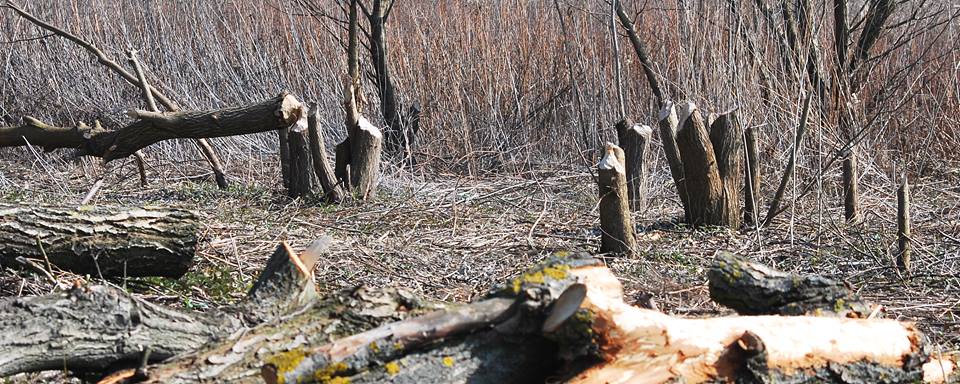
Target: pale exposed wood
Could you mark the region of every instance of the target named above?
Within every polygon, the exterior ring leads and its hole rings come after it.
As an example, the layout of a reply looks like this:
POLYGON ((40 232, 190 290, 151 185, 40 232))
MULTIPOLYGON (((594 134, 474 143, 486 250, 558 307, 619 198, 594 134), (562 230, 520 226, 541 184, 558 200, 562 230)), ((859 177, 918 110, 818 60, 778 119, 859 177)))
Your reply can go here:
POLYGON ((165 208, 80 207, 82 208, 0 203, 0 263, 11 266, 18 257, 50 262, 62 269, 77 273, 108 277, 161 276, 176 278, 182 276, 192 264, 197 240, 198 219, 195 213, 184 210, 165 208))
POLYGON ((601 227, 601 252, 618 253, 632 253, 636 247, 636 240, 629 206, 625 171, 623 150, 611 143, 606 143, 605 155, 598 164, 598 181, 600 201, 599 208, 601 227))

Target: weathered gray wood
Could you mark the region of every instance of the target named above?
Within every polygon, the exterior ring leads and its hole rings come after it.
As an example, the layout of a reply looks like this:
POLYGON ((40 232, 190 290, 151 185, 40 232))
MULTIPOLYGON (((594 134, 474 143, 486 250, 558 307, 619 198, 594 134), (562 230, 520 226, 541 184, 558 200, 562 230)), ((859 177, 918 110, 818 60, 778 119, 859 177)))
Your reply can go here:
POLYGON ((6 265, 13 265, 18 256, 51 263, 62 269, 81 274, 109 277, 161 276, 176 278, 182 276, 192 264, 197 240, 198 217, 192 212, 178 209, 146 207, 142 208, 84 207, 79 208, 0 203, 0 261, 6 265))
POLYGON ((646 158, 649 149, 652 130, 649 126, 636 124, 626 120, 622 120, 615 125, 620 147, 624 150, 625 168, 630 205, 633 211, 638 211, 645 208, 645 191, 647 172, 646 158))
POLYGON ((711 299, 717 303, 732 309, 743 315, 812 315, 833 314, 839 316, 849 316, 864 317, 870 313, 869 305, 865 303, 843 283, 819 276, 801 276, 784 273, 727 253, 722 253, 707 271, 711 299))
POLYGON ((908 273, 911 269, 911 253, 910 190, 909 183, 905 175, 903 182, 898 189, 897 193, 898 201, 898 213, 897 217, 898 229, 898 252, 897 265, 900 270, 908 273))
POLYGON ((329 202, 340 202, 343 198, 343 190, 337 182, 333 167, 331 165, 327 155, 325 139, 322 128, 319 123, 319 107, 314 102, 311 106, 308 116, 308 127, 311 156, 314 172, 323 190, 325 200, 329 202))
POLYGON ((90 137, 106 132, 97 121, 93 128, 81 122, 73 127, 59 127, 50 125, 32 117, 26 116, 23 120, 23 124, 19 126, 0 127, 0 147, 6 147, 23 146, 28 144, 42 148, 46 151, 52 151, 59 148, 78 148, 85 144, 90 137))
POLYGON ((633 253, 636 247, 636 239, 628 199, 623 150, 612 143, 606 143, 605 155, 598 164, 599 208, 601 228, 601 252, 618 253, 633 253))
POLYGON ((0 377, 22 372, 71 369, 76 370, 101 371, 117 363, 139 361, 144 350, 150 348, 150 361, 157 362, 185 352, 196 350, 206 343, 221 339, 228 334, 228 330, 237 326, 235 319, 221 316, 207 316, 179 311, 145 302, 109 286, 76 287, 75 289, 43 296, 2 299, 0 303, 0 329, 3 333, 0 342, 0 377))

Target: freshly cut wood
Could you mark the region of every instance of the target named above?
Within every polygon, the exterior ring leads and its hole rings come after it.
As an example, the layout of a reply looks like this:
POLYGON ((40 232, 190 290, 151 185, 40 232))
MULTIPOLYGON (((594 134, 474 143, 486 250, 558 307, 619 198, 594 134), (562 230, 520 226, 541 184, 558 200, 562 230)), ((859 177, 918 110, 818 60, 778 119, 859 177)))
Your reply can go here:
MULTIPOLYGON (((0 333, 19 336, 2 340, 10 345, 0 359, 2 375, 49 368, 56 359, 58 369, 104 370, 107 365, 140 357, 135 342, 173 357, 146 369, 148 383, 237 382, 241 383, 332 382, 540 382, 553 377, 576 383, 691 382, 878 382, 933 381, 955 370, 955 361, 925 355, 922 335, 911 324, 890 320, 803 316, 755 316, 687 319, 626 305, 621 284, 605 265, 592 258, 556 256, 499 287, 483 300, 463 306, 443 308, 424 315, 409 294, 358 289, 346 294, 317 297, 310 273, 329 241, 322 241, 297 256, 282 244, 246 298, 236 305, 202 313, 172 310, 132 300, 120 291, 100 299, 80 295, 105 292, 102 287, 78 288, 70 292, 0 302, 0 333), (76 341, 83 335, 109 335, 76 341), (150 332, 161 326, 170 326, 156 335, 150 332), (262 309, 263 316, 243 316, 262 309), (190 351, 176 353, 171 346, 190 351), (26 354, 41 349, 45 354, 26 354), (79 330, 63 334, 60 329, 79 330), (55 353, 47 355, 49 345, 55 353)), ((110 377, 130 377, 133 370, 128 368, 110 377)))
POLYGON ((319 123, 319 106, 315 103, 311 105, 308 115, 308 124, 310 148, 313 168, 318 181, 324 192, 324 199, 329 202, 340 202, 343 198, 343 193, 342 189, 338 183, 333 169, 327 156, 326 144, 322 128, 319 123))
POLYGON ((871 306, 864 302, 842 282, 815 275, 805 276, 784 273, 727 253, 722 253, 707 271, 711 299, 715 302, 732 309, 743 315, 819 315, 832 314, 845 317, 866 317, 871 311, 871 306))
POLYGON ((652 130, 649 126, 636 124, 626 120, 622 120, 615 125, 618 137, 619 145, 624 151, 626 178, 631 210, 637 211, 642 210, 645 206, 645 190, 647 170, 646 158, 649 149, 652 130))
POLYGON ((624 153, 621 148, 611 143, 607 143, 605 155, 598 164, 599 207, 601 227, 601 252, 618 253, 632 253, 636 247, 636 241, 628 199, 627 184, 624 164, 624 153))
POLYGON ((107 277, 159 276, 177 278, 183 275, 193 263, 197 238, 198 218, 193 212, 179 209, 146 207, 142 208, 84 207, 80 208, 0 203, 0 260, 5 265, 13 265, 19 257, 37 260, 76 273, 107 277))

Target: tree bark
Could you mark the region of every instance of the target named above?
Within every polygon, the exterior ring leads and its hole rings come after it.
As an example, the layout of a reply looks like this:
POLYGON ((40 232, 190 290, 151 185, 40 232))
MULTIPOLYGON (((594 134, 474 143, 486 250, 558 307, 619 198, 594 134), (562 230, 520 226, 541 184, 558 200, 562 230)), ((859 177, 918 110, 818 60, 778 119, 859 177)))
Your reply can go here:
POLYGON ((600 200, 599 207, 601 227, 601 252, 624 254, 632 254, 636 246, 636 242, 628 198, 626 177, 624 163, 624 153, 622 149, 611 143, 606 144, 606 153, 598 165, 598 180, 600 200))
MULTIPOLYGON (((31 298, 11 299, 0 306, 0 333, 21 336, 0 340, 13 344, 0 359, 3 374, 51 367, 33 362, 57 360, 57 369, 101 368, 114 361, 139 357, 136 341, 164 354, 174 353, 167 344, 187 349, 198 343, 206 343, 192 352, 181 353, 146 370, 148 383, 244 382, 317 382, 540 382, 549 377, 574 383, 693 382, 876 382, 935 381, 942 372, 953 372, 955 361, 927 357, 922 335, 910 324, 892 320, 802 316, 754 316, 687 319, 626 305, 621 285, 610 270, 593 258, 555 256, 505 284, 480 302, 400 319, 401 313, 419 314, 408 294, 357 290, 350 294, 321 298, 315 297, 312 271, 327 243, 322 241, 297 256, 282 244, 244 301, 221 311, 179 312, 145 304, 132 305, 122 292, 102 299, 63 300, 64 295, 101 294, 101 287, 31 298), (74 352, 16 358, 45 344, 73 346, 74 352), (264 317, 244 320, 233 317, 263 308, 264 317), (77 334, 102 336, 74 343, 77 334), (162 336, 150 334, 155 328, 168 326, 162 336), (23 319, 35 320, 24 328, 23 319), (59 333, 60 328, 79 332, 59 333), (49 317, 67 320, 41 321, 49 317)), ((110 378, 132 377, 134 369, 124 369, 110 378)), ((790 279, 774 278, 788 285, 790 279)))
POLYGON ((365 118, 361 117, 359 121, 355 136, 350 143, 350 183, 354 197, 364 201, 372 198, 376 190, 379 176, 382 146, 382 136, 380 130, 368 122, 365 118))
POLYGON ((310 149, 314 172, 324 192, 324 199, 329 202, 340 202, 343 198, 343 192, 336 180, 336 176, 327 156, 326 144, 322 128, 319 123, 319 109, 317 105, 313 104, 308 115, 308 124, 310 149))
POLYGON ((281 177, 283 186, 286 190, 290 188, 291 174, 290 156, 289 147, 289 129, 277 129, 278 136, 281 177))
POLYGON ((319 182, 316 177, 313 167, 313 161, 311 157, 307 127, 295 127, 289 129, 287 134, 288 140, 290 164, 290 184, 288 190, 288 195, 292 198, 310 198, 318 195, 319 182))
POLYGON ((276 97, 256 104, 210 111, 157 113, 138 110, 129 112, 137 121, 117 131, 111 131, 91 137, 79 151, 79 155, 90 155, 102 157, 107 161, 128 156, 137 150, 160 141, 175 138, 202 138, 221 137, 256 133, 287 128, 295 124, 305 124, 306 112, 301 103, 294 96, 287 93, 282 93, 276 97))
POLYGON ((908 273, 911 269, 911 254, 910 201, 909 182, 904 175, 904 180, 898 189, 897 195, 898 199, 898 213, 897 217, 898 229, 898 252, 897 265, 900 270, 908 273))
POLYGON ((636 125, 626 120, 622 120, 616 124, 616 129, 620 146, 624 151, 626 175, 630 206, 633 211, 638 211, 645 208, 645 191, 647 172, 646 158, 649 148, 652 129, 645 125, 636 125))
POLYGON ((91 127, 81 122, 75 127, 59 127, 50 125, 32 117, 26 116, 21 126, 0 127, 0 147, 9 147, 31 145, 43 148, 47 152, 62 148, 81 148, 90 138, 108 132, 97 122, 91 127))
POLYGON ((784 273, 727 253, 722 253, 707 271, 711 299, 715 302, 732 309, 742 315, 819 315, 830 314, 841 317, 865 317, 870 314, 871 308, 854 293, 844 283, 819 276, 801 276, 784 273))
POLYGON ((688 209, 688 193, 686 187, 686 181, 684 176, 683 165, 676 140, 677 132, 679 121, 676 109, 673 103, 668 101, 659 113, 658 125, 665 154, 682 206, 685 213, 688 209))
POLYGON ((192 264, 197 240, 197 217, 192 211, 164 208, 136 208, 90 207, 72 208, 0 203, 0 259, 8 266, 21 257, 46 262, 76 273, 107 277, 161 276, 175 278, 182 276, 192 264))
POLYGON ((757 127, 747 127, 745 130, 745 153, 746 167, 744 193, 744 219, 746 223, 755 225, 758 224, 760 188, 760 176, 758 150, 757 127))
POLYGON ((842 180, 844 195, 844 215, 847 222, 851 223, 855 223, 860 220, 859 205, 859 197, 858 188, 859 180, 857 164, 857 146, 852 144, 847 154, 842 163, 842 180))
POLYGON ((740 228, 742 213, 740 207, 739 189, 742 176, 742 165, 743 131, 735 110, 718 115, 712 122, 710 126, 710 139, 714 149, 722 186, 722 195, 718 205, 720 209, 719 213, 721 223, 732 228, 740 228))
POLYGON ((687 222, 693 226, 708 225, 728 225, 732 224, 725 221, 724 209, 721 203, 723 199, 723 181, 720 174, 713 145, 701 114, 694 103, 687 103, 681 107, 680 118, 680 129, 677 135, 677 144, 683 166, 684 181, 688 196, 687 222))

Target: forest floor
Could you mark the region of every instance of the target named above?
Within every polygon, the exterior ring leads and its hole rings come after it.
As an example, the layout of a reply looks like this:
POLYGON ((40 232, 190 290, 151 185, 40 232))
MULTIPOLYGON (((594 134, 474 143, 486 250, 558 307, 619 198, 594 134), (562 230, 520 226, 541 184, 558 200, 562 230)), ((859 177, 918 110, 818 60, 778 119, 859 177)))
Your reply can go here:
MULTIPOLYGON (((599 245, 596 188, 589 170, 551 170, 476 178, 398 173, 386 175, 374 202, 365 204, 324 205, 286 198, 276 177, 245 177, 220 192, 211 180, 185 177, 168 170, 151 169, 152 183, 141 188, 131 164, 116 163, 92 205, 162 205, 194 209, 203 217, 195 267, 179 281, 145 278, 112 282, 155 302, 198 309, 222 305, 240 299, 281 239, 300 249, 322 234, 333 235, 336 244, 316 272, 319 287, 327 292, 356 287, 404 287, 428 299, 455 302, 473 301, 558 249, 595 252, 599 245)), ((896 247, 895 196, 892 186, 863 186, 864 221, 854 226, 842 223, 833 190, 824 190, 823 206, 818 207, 816 197, 783 213, 771 226, 762 230, 691 229, 677 222, 682 213, 667 175, 655 174, 650 180, 648 208, 636 214, 640 252, 633 257, 605 258, 624 284, 629 301, 651 295, 661 310, 679 316, 713 316, 731 314, 710 301, 704 271, 718 252, 735 252, 788 272, 820 274, 845 281, 865 299, 883 306, 885 317, 914 321, 943 352, 955 351, 960 343, 960 181, 952 176, 917 181, 913 189, 914 273, 905 277, 892 267, 896 247)), ((0 159, 0 201, 77 205, 93 183, 96 166, 0 159)), ((42 294, 71 285, 80 276, 58 271, 56 287, 45 277, 5 267, 0 275, 0 296, 42 294)), ((233 164, 243 169, 251 169, 249 164, 233 164)), ((192 174, 205 172, 198 164, 192 174)))

